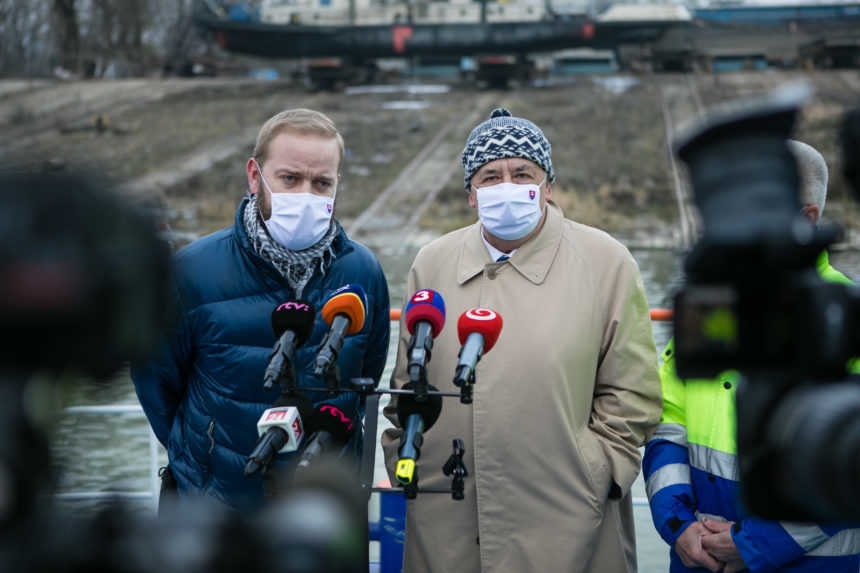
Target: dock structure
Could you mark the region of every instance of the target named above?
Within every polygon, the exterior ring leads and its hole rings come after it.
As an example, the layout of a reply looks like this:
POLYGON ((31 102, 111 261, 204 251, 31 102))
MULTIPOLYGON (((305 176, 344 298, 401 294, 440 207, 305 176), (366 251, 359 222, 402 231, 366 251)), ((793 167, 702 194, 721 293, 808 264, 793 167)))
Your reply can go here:
MULTIPOLYGON (((255 16, 230 17, 228 12, 210 9, 216 2, 208 0, 199 4, 195 20, 228 51, 277 59, 301 60, 311 82, 326 87, 358 81, 371 81, 382 60, 401 59, 413 67, 445 58, 460 65, 459 76, 497 85, 539 77, 541 57, 553 59, 558 52, 587 49, 612 53, 610 69, 655 72, 700 71, 713 72, 773 68, 860 67, 860 4, 832 4, 695 8, 670 3, 610 4, 601 10, 574 0, 501 0, 393 3, 380 0, 307 0, 263 2, 255 16)), ((583 67, 577 62, 555 67, 564 72, 583 67)), ((606 61, 593 69, 604 72, 606 61)))

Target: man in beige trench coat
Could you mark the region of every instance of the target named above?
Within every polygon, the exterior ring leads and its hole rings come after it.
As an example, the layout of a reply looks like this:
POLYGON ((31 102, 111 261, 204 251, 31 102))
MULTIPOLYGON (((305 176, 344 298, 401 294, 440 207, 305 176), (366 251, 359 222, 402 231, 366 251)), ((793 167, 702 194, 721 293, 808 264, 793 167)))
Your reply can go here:
MULTIPOLYGON (((551 201, 553 173, 550 145, 540 128, 499 108, 472 132, 463 151, 466 190, 480 221, 437 239, 419 251, 408 276, 408 293, 425 288, 437 290, 445 299, 449 323, 435 341, 427 380, 442 391, 457 391, 452 382, 459 348, 455 319, 471 307, 489 307, 501 315, 505 323, 495 346, 477 365, 473 405, 446 398, 440 418, 425 434, 418 469, 421 488, 449 488, 452 482, 440 469, 451 453, 452 438, 464 439, 468 471, 464 500, 456 501, 447 495, 421 494, 408 502, 404 572, 624 572, 637 570, 630 489, 640 469, 640 450, 660 420, 661 404, 656 352, 642 281, 636 263, 625 247, 602 231, 568 220, 551 201)), ((397 428, 385 431, 382 440, 388 468, 393 481, 402 425, 392 405, 385 412, 397 428)), ((408 381, 406 366, 407 329, 401 324, 398 358, 391 385, 398 388, 408 381)))

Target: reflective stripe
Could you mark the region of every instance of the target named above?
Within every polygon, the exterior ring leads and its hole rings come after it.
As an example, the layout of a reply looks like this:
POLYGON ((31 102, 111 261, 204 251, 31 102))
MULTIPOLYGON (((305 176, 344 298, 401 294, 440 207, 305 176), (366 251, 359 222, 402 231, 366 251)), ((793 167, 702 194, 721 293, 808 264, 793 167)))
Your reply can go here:
POLYGON ((686 448, 688 445, 686 432, 686 428, 684 425, 675 423, 662 423, 657 426, 657 428, 652 436, 651 440, 663 440, 671 442, 686 448))
POLYGON ((860 529, 845 529, 834 535, 827 541, 823 543, 806 555, 812 556, 838 556, 851 555, 860 553, 860 529))
POLYGON ((734 481, 739 481, 739 472, 736 455, 717 450, 698 444, 690 443, 688 446, 690 465, 698 469, 722 478, 734 481))
POLYGON ((805 523, 785 522, 779 522, 782 527, 805 552, 809 552, 810 550, 819 546, 832 538, 817 525, 805 523))
POLYGON ((720 522, 728 524, 729 520, 723 516, 719 515, 702 512, 697 510, 694 513, 697 520, 701 522, 708 520, 720 522))
POLYGON ((668 486, 682 484, 690 485, 690 470, 688 464, 678 463, 665 465, 653 473, 648 479, 646 485, 646 491, 649 501, 655 493, 668 486))

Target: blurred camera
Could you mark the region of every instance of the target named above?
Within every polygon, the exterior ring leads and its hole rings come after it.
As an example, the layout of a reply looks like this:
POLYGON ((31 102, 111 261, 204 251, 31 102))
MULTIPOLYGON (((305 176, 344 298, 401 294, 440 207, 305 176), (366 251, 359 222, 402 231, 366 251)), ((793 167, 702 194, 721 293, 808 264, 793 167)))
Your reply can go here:
POLYGON ((85 174, 20 172, 3 173, 0 180, 0 316, 5 342, 0 351, 0 363, 6 372, 71 371, 100 378, 110 374, 126 361, 151 351, 168 321, 169 286, 169 246, 157 235, 155 221, 137 206, 110 191, 111 186, 85 174))
MULTIPOLYGON (((732 103, 713 114, 682 139, 676 151, 688 168, 695 200, 703 221, 703 235, 683 262, 688 284, 675 296, 675 355, 678 374, 683 378, 711 377, 727 369, 738 369, 744 377, 737 391, 737 440, 742 500, 752 512, 769 519, 830 521, 860 518, 860 504, 855 487, 860 481, 860 385, 846 368, 852 357, 860 356, 860 289, 822 281, 815 269, 819 254, 841 237, 841 229, 835 224, 813 224, 802 215, 798 191, 798 169, 788 144, 799 112, 812 93, 806 84, 789 84, 765 96, 732 103)), ((850 140, 856 132, 844 126, 842 140, 849 147, 844 160, 854 166, 850 140)))
POLYGON ((284 496, 258 515, 242 515, 203 497, 176 499, 160 518, 141 516, 117 500, 90 519, 59 508, 52 497, 53 474, 48 438, 24 404, 34 373, 58 383, 83 376, 104 380, 130 360, 143 358, 155 349, 171 324, 170 246, 159 233, 155 219, 141 205, 122 199, 109 183, 82 173, 0 172, 0 321, 4 342, 0 350, 0 571, 90 571, 146 573, 245 571, 251 573, 331 571, 344 573, 368 569, 366 500, 344 468, 321 466, 284 488, 284 496))

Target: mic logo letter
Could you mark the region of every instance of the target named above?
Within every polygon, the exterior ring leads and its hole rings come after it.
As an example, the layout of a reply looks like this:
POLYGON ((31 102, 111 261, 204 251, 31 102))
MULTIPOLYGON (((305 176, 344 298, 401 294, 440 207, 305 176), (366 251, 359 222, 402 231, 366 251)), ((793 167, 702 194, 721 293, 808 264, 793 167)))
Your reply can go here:
POLYGON ((286 303, 281 304, 277 309, 277 311, 282 311, 289 310, 293 309, 302 311, 306 311, 306 312, 310 310, 307 304, 290 301, 286 303))
POLYGON ((469 310, 465 313, 466 317, 474 320, 485 321, 489 321, 493 320, 497 318, 496 312, 490 309, 484 308, 474 308, 469 310))
POLYGON ((351 430, 353 426, 352 421, 339 409, 331 405, 327 405, 320 406, 320 412, 329 412, 333 416, 338 418, 343 424, 347 425, 347 430, 351 430))
POLYGON ((266 418, 266 421, 275 421, 284 420, 286 416, 286 410, 278 410, 274 411, 270 411, 266 418))
POLYGON ((415 303, 432 302, 432 291, 426 290, 420 290, 413 295, 412 302, 415 303))
POLYGON ((296 418, 293 422, 292 426, 294 431, 295 437, 298 442, 301 438, 303 433, 303 429, 301 423, 300 418, 296 418))

